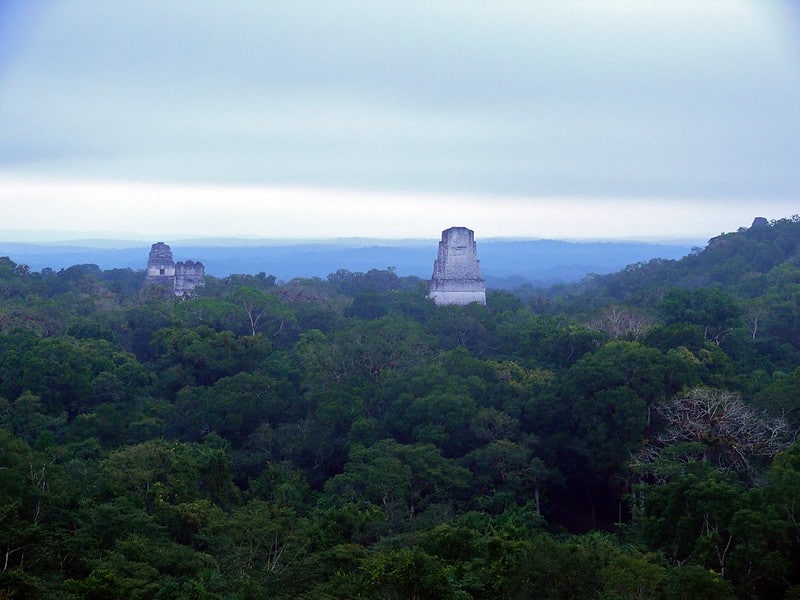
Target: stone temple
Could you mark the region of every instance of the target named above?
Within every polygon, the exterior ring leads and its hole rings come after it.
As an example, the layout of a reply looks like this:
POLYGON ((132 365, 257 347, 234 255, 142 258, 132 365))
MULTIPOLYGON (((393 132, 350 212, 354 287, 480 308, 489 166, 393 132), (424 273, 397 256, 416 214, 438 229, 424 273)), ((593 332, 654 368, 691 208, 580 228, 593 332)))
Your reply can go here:
POLYGON ((437 258, 434 263, 433 274, 429 284, 429 296, 438 305, 458 304, 465 305, 474 302, 485 304, 485 282, 481 277, 473 231, 464 227, 452 227, 442 232, 442 239, 439 243, 437 258))
POLYGON ((204 281, 204 265, 200 262, 190 260, 174 263, 173 254, 170 246, 162 242, 152 244, 148 260, 146 275, 146 284, 161 285, 173 291, 176 296, 187 298, 194 295, 194 290, 198 285, 202 285, 204 281))

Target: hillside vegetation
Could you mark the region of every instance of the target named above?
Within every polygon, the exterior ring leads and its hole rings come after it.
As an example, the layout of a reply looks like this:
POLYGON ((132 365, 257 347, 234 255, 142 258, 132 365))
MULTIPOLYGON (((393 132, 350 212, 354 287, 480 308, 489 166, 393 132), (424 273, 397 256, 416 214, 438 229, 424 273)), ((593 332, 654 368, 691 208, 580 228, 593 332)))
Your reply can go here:
POLYGON ((438 307, 425 297, 425 282, 387 270, 362 273, 340 270, 323 279, 296 279, 280 284, 265 273, 209 279, 196 298, 180 302, 158 287, 144 287, 144 272, 87 265, 37 271, 0 257, 0 598, 454 598, 789 598, 800 595, 800 444, 795 444, 800 415, 800 218, 792 217, 721 235, 682 260, 654 260, 566 287, 488 292, 486 306, 438 307))

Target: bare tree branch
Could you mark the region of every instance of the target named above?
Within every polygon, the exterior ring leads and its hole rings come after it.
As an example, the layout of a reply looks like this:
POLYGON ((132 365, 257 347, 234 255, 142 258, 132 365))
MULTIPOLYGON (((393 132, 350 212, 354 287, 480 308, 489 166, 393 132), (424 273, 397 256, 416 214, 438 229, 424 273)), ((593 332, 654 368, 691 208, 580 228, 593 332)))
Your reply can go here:
POLYGON ((772 456, 788 447, 790 434, 787 422, 781 418, 774 418, 758 412, 747 406, 737 393, 709 388, 695 388, 684 393, 656 404, 655 411, 666 424, 664 431, 658 436, 658 446, 648 446, 633 459, 633 466, 641 468, 659 458, 664 447, 687 442, 700 443, 705 449, 704 458, 723 471, 738 471, 753 474, 753 459, 772 456))

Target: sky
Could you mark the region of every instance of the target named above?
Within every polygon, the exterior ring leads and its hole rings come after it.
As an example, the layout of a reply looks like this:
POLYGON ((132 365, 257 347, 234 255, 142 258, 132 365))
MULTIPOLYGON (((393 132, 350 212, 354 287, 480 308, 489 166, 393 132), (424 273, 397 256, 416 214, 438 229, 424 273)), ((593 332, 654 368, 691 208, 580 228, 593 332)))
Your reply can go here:
POLYGON ((794 2, 728 0, 456 2, 335 1, 2 0, 0 10, 0 239, 10 241, 39 238, 106 237, 165 240, 193 237, 306 239, 348 237, 434 239, 448 226, 469 226, 477 236, 570 239, 702 240, 749 225, 754 217, 783 218, 800 212, 800 7, 794 2))

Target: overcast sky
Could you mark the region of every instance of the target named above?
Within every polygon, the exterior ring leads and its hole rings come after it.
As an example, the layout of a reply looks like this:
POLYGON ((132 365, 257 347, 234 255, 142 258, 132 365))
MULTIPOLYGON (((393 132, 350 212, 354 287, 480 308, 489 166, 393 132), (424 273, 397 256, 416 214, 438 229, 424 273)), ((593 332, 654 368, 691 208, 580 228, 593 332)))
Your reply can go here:
POLYGON ((438 238, 440 230, 459 224, 475 229, 477 237, 703 239, 750 224, 754 216, 781 218, 800 212, 800 10, 795 3, 765 1, 476 2, 290 1, 64 1, 2 0, 0 8, 0 237, 7 240, 41 232, 151 238, 222 236, 277 238, 390 237, 438 238))

